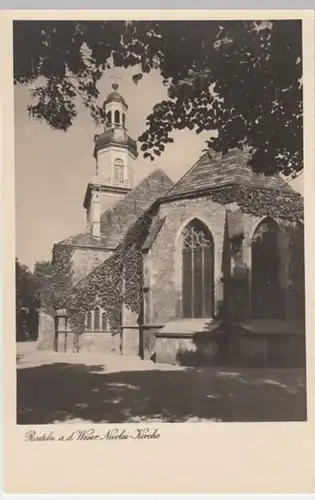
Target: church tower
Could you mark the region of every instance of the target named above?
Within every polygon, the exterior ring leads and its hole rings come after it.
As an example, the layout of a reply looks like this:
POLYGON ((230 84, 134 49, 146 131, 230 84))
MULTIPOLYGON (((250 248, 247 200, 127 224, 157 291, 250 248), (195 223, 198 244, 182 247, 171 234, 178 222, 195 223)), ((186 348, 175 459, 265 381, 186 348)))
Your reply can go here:
POLYGON ((113 90, 108 96, 103 105, 106 118, 105 126, 103 133, 94 137, 95 174, 88 184, 84 201, 84 206, 87 216, 87 224, 91 225, 92 235, 99 240, 100 237, 100 220, 101 214, 111 207, 119 200, 132 190, 134 179, 134 164, 138 154, 136 141, 130 138, 127 132, 127 119, 128 107, 125 101, 118 91, 118 84, 112 84, 113 90))

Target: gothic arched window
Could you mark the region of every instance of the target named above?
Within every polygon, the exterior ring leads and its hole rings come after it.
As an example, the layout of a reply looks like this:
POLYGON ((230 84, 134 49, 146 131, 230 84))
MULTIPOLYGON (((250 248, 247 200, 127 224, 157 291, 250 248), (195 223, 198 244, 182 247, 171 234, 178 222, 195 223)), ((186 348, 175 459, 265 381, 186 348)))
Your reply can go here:
POLYGON ((108 327, 107 322, 107 318, 105 313, 103 313, 102 316, 102 331, 107 331, 108 327))
POLYGON ((115 124, 118 125, 120 124, 120 114, 118 110, 116 110, 114 116, 115 124))
POLYGON ((100 330, 101 323, 101 319, 100 308, 98 307, 97 306, 94 310, 94 330, 100 330))
POLYGON ((188 318, 195 318, 212 317, 214 312, 214 245, 211 233, 207 227, 198 219, 194 219, 185 228, 183 232, 182 257, 183 272, 182 285, 182 307, 183 317, 188 318))
POLYGON ((279 228, 276 222, 270 218, 264 218, 257 227, 253 235, 251 244, 252 258, 251 302, 252 306, 252 316, 256 318, 280 318, 284 316, 284 293, 282 293, 280 282, 280 273, 281 259, 279 243, 279 228))
POLYGON ((91 330, 92 328, 92 313, 90 312, 88 312, 86 316, 86 328, 87 330, 91 330))
POLYGON ((114 163, 114 179, 115 185, 119 186, 124 184, 124 164, 122 160, 120 159, 116 159, 114 163))

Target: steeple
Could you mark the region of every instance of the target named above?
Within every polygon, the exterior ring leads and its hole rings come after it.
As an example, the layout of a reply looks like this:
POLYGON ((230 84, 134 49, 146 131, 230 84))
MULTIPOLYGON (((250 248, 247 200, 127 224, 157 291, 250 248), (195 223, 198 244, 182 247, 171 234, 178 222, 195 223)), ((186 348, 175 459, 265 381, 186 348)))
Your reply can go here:
POLYGON ((112 86, 113 90, 108 96, 103 105, 106 117, 106 129, 111 129, 109 128, 116 127, 126 129, 126 115, 128 107, 125 101, 121 95, 117 92, 119 85, 115 82, 112 86))
POLYGON ((127 120, 128 106, 124 99, 118 91, 119 85, 115 82, 112 86, 113 90, 108 96, 104 102, 103 107, 106 119, 103 133, 95 136, 94 142, 95 173, 88 185, 85 197, 84 204, 87 214, 87 224, 92 226, 92 233, 95 238, 100 238, 100 215, 108 209, 115 203, 129 192, 133 187, 134 170, 133 167, 138 154, 136 141, 129 137, 127 130, 127 120))

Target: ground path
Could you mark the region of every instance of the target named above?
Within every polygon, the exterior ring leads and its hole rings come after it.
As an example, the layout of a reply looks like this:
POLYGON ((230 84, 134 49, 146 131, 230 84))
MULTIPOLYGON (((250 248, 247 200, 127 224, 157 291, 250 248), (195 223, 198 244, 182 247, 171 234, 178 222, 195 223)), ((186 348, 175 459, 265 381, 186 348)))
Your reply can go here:
POLYGON ((237 369, 191 368, 158 364, 148 361, 111 354, 65 353, 58 353, 36 350, 36 342, 24 342, 17 345, 17 419, 20 424, 44 424, 60 422, 75 423, 81 422, 88 423, 152 422, 223 421, 261 421, 304 420, 306 416, 305 375, 304 370, 276 369, 237 369))

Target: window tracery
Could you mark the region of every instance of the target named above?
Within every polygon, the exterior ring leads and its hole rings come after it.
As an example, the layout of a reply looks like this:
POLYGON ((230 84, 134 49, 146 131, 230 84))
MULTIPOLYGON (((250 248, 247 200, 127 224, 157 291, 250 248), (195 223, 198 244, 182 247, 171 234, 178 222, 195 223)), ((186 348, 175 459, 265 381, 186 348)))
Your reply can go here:
POLYGON ((214 266, 213 239, 211 233, 205 225, 196 218, 187 225, 183 231, 182 252, 182 308, 183 316, 187 318, 192 318, 213 317, 214 309, 214 266))

